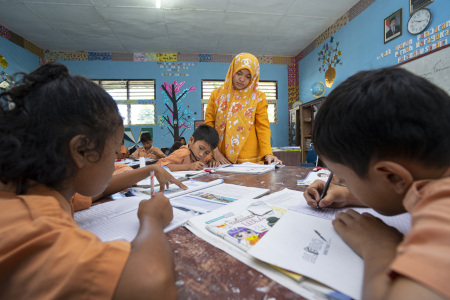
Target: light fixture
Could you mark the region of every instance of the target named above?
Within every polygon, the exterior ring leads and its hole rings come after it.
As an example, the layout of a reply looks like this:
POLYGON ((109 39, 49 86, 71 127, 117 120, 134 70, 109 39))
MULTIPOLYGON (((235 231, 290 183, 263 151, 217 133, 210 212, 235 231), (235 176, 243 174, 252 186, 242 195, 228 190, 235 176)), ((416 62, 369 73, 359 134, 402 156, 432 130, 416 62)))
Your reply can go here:
POLYGON ((158 10, 161 6, 161 0, 156 0, 156 8, 158 8, 158 10))

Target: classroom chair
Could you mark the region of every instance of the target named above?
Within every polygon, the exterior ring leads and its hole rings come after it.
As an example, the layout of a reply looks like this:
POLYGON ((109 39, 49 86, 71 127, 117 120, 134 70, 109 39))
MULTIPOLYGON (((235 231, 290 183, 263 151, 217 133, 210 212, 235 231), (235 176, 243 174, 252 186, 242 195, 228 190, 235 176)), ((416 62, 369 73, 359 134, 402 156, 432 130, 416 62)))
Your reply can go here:
POLYGON ((316 152, 312 143, 311 143, 308 149, 307 157, 306 158, 306 162, 301 164, 302 167, 317 167, 318 161, 318 156, 316 152))

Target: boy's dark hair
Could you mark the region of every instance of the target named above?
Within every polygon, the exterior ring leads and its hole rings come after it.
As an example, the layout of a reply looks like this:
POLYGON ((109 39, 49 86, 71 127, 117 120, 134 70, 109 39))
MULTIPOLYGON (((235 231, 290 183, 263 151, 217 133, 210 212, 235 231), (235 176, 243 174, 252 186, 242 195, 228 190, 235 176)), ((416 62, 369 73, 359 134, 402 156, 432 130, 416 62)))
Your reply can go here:
POLYGON ((210 126, 203 124, 196 129, 195 130, 193 134, 194 142, 199 141, 197 140, 202 140, 209 144, 213 150, 217 147, 219 141, 219 137, 217 132, 216 129, 210 126))
POLYGON ((143 142, 152 141, 152 137, 150 133, 151 132, 143 132, 141 135, 141 142, 143 142))
POLYGON ((442 168, 450 166, 450 140, 448 136, 450 131, 450 96, 443 90, 421 77, 417 76, 402 68, 390 67, 371 71, 362 71, 350 77, 334 89, 329 95, 317 114, 313 129, 313 142, 317 153, 332 161, 349 167, 362 177, 366 176, 371 159, 398 159, 407 160, 430 167, 442 168))
POLYGON ((71 76, 64 65, 57 63, 47 63, 29 74, 22 74, 20 85, 0 94, 0 98, 10 104, 0 109, 0 144, 3 148, 0 152, 0 180, 4 183, 11 183, 16 186, 18 194, 26 191, 32 180, 52 188, 60 188, 64 182, 75 174, 76 168, 70 156, 69 143, 72 138, 78 135, 85 136, 85 145, 86 151, 93 151, 98 153, 98 161, 101 157, 107 139, 111 138, 120 126, 124 125, 115 102, 108 93, 90 80, 80 76, 71 76))

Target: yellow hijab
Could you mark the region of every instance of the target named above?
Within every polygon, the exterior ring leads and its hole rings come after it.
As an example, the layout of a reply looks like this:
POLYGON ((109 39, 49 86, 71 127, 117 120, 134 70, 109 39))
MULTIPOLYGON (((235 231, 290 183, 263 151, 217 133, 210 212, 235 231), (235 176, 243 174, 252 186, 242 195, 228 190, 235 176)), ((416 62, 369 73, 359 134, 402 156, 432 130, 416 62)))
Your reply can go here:
POLYGON ((219 93, 216 99, 217 107, 215 127, 219 135, 219 149, 225 149, 225 157, 234 164, 236 162, 240 152, 245 143, 246 138, 249 135, 254 123, 257 103, 257 88, 259 80, 260 70, 258 59, 250 53, 241 53, 235 56, 229 68, 224 84, 218 89, 219 93), (251 80, 249 85, 244 89, 240 90, 233 87, 233 75, 241 69, 248 69, 251 75, 251 80))

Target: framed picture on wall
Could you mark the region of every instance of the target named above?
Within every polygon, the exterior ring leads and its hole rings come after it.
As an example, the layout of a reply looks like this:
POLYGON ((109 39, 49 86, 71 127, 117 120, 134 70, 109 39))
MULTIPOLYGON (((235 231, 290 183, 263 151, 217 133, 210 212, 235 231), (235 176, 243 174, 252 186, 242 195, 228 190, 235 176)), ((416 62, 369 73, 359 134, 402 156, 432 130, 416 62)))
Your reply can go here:
POLYGON ((409 0, 409 14, 411 15, 416 11, 426 6, 434 1, 435 0, 409 0))
POLYGON ((395 12, 386 18, 384 20, 384 43, 386 43, 402 35, 402 9, 399 9, 399 10, 395 12))

